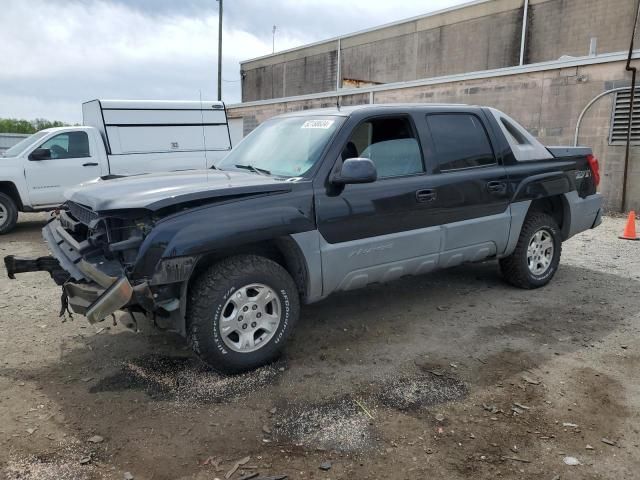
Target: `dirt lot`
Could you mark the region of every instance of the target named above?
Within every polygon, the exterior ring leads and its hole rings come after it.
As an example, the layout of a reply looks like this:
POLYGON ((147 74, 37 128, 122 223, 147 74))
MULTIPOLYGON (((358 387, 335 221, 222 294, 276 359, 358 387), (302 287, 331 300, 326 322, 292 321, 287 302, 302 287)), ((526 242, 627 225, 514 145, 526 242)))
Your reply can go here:
MULTIPOLYGON (((179 337, 159 333, 142 323, 137 333, 107 321, 94 327, 80 317, 63 322, 58 317, 60 291, 45 274, 26 274, 11 282, 0 267, 0 478, 17 479, 222 479, 238 463, 232 479, 286 475, 291 479, 420 479, 424 478, 615 479, 640 478, 640 337, 640 243, 617 240, 625 220, 608 217, 599 229, 581 235, 565 243, 561 268, 550 287, 526 292, 503 284, 494 263, 477 264, 333 297, 317 305, 305 307, 295 336, 280 362, 247 375, 225 378, 207 370, 191 354, 179 337), (564 464, 572 456, 581 464, 564 464)), ((38 255, 47 253, 39 234, 45 215, 24 215, 16 232, 0 239, 0 254, 38 255)))

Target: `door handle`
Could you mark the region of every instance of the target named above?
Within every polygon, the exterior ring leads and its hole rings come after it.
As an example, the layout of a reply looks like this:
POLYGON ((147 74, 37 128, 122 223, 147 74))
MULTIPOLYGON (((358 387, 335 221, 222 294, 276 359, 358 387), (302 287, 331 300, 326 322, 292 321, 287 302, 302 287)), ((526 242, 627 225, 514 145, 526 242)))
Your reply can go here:
POLYGON ((92 162, 87 162, 89 163, 85 163, 84 162, 83 167, 95 166, 98 166, 98 163, 92 162))
POLYGON ((496 181, 489 181, 487 184, 487 190, 491 193, 503 194, 506 193, 507 187, 507 186, 506 182, 496 181))
POLYGON ((419 202, 428 202, 436 200, 437 196, 436 191, 431 189, 422 189, 424 190, 420 190, 416 191, 416 201, 419 202))

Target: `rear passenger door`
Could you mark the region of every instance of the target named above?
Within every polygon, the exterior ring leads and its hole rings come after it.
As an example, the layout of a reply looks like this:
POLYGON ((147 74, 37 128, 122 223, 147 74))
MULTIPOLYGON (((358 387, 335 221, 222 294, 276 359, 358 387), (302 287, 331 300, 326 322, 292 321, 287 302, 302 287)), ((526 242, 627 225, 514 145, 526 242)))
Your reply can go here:
POLYGON ((467 261, 476 261, 502 252, 506 246, 510 223, 510 215, 508 209, 507 175, 503 166, 498 163, 484 119, 484 113, 479 109, 467 111, 436 112, 425 115, 426 158, 433 168, 433 173, 430 177, 431 187, 436 195, 431 212, 430 223, 442 225, 442 251, 439 263, 443 267, 452 266, 467 261))
POLYGON ((433 203, 419 138, 414 120, 410 115, 387 115, 363 120, 351 132, 341 154, 342 160, 357 157, 370 158, 377 167, 378 181, 367 184, 347 185, 337 193, 323 187, 316 190, 316 212, 318 228, 322 236, 321 242, 324 288, 325 294, 335 290, 347 290, 360 287, 372 282, 387 281, 408 274, 424 273, 436 267, 440 245, 439 227, 424 229, 429 223, 430 211, 433 203))

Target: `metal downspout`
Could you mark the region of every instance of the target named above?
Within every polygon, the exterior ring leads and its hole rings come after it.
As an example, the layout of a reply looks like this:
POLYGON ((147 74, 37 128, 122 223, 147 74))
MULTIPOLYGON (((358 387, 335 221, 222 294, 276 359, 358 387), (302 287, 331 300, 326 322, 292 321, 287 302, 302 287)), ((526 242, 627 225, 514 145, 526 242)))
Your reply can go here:
POLYGON ((640 14, 640 0, 639 0, 636 7, 636 13, 633 26, 628 57, 625 69, 632 72, 632 76, 630 96, 630 105, 628 123, 625 156, 622 191, 621 210, 623 213, 626 205, 628 170, 631 138, 632 124, 634 105, 636 79, 637 67, 630 67, 638 21, 638 17, 640 14))
POLYGON ((339 91, 341 87, 341 38, 337 38, 337 54, 336 77, 336 105, 339 111, 340 107, 340 96, 339 91))
POLYGON ((524 6, 522 26, 520 51, 519 64, 521 67, 524 63, 525 44, 526 38, 527 23, 528 13, 529 0, 524 0, 524 6))
POLYGON ((340 90, 341 86, 341 38, 338 38, 337 43, 337 58, 336 79, 336 91, 340 90))

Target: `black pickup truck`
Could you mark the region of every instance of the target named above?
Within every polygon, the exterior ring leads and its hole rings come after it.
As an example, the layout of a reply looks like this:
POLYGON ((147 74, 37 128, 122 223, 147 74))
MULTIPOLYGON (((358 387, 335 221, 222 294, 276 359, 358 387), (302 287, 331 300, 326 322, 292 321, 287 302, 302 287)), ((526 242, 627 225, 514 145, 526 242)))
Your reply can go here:
POLYGON ((145 314, 159 328, 180 332, 211 367, 227 372, 247 371, 277 357, 298 319, 301 303, 315 302, 337 292, 471 262, 497 258, 505 281, 522 288, 538 288, 548 283, 557 271, 564 239, 600 224, 602 200, 596 190, 599 180, 598 164, 588 147, 545 147, 510 117, 497 110, 475 105, 373 105, 291 113, 265 121, 213 169, 93 181, 68 192, 66 207, 42 229, 53 256, 29 259, 8 256, 4 259, 9 276, 25 271, 48 271, 63 291, 63 305, 97 323, 119 311, 145 314))

